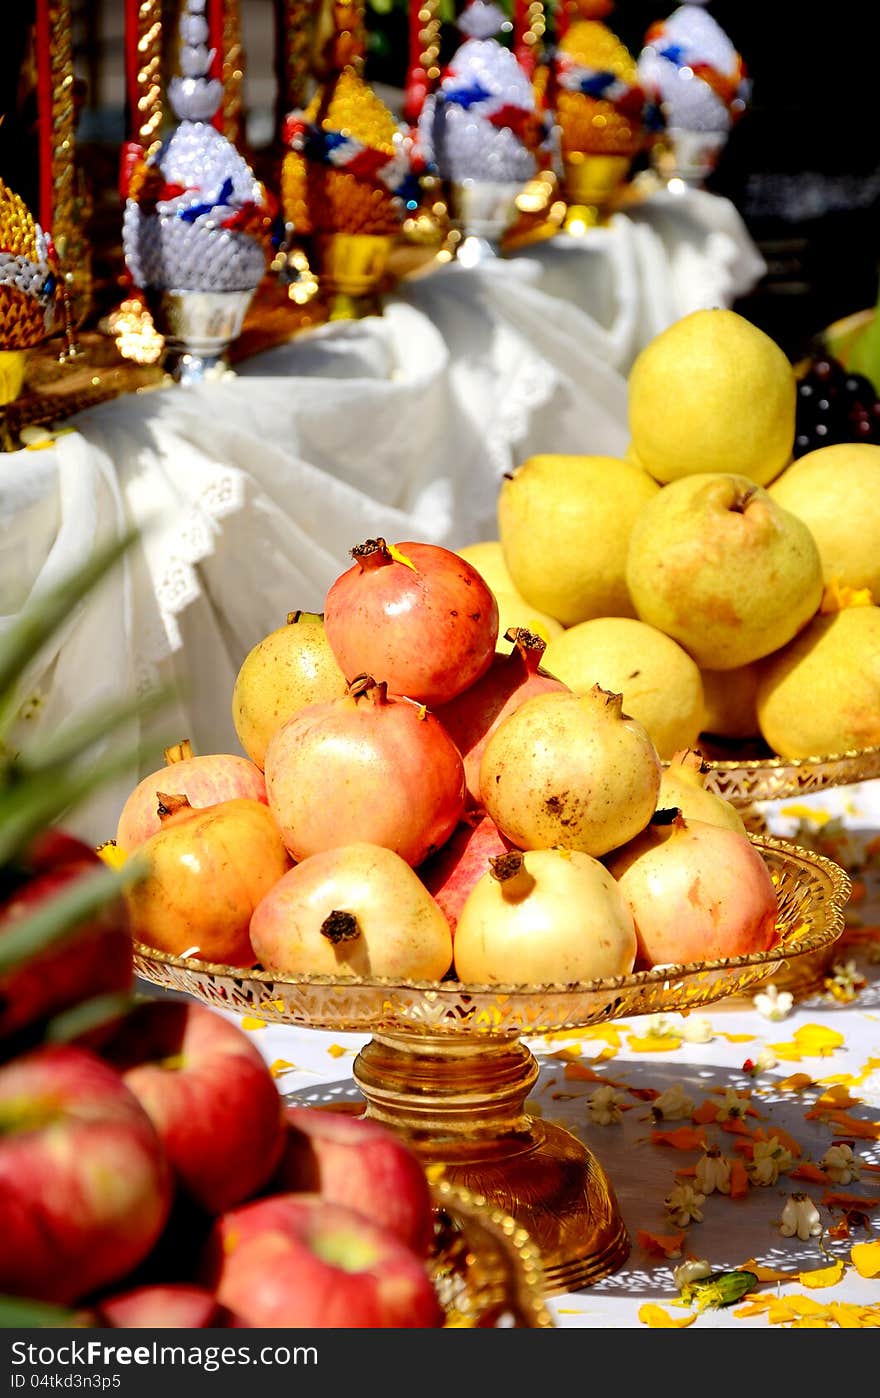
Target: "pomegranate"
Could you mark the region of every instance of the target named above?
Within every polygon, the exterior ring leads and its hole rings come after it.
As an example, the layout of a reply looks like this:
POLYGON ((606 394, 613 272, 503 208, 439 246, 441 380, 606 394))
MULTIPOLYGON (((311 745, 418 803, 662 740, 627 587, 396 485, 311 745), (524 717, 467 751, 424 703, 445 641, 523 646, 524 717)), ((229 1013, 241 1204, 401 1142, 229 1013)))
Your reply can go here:
POLYGON ((370 539, 350 551, 356 563, 333 582, 325 598, 324 623, 328 642, 347 679, 366 671, 386 683, 390 692, 433 706, 447 702, 479 679, 491 665, 498 633, 498 609, 493 593, 473 565, 447 549, 429 543, 407 542, 389 546, 382 538, 370 539))
POLYGON ((438 852, 420 866, 419 876, 445 915, 454 936, 461 907, 477 879, 486 873, 490 857, 509 852, 512 847, 489 816, 482 812, 472 811, 460 822, 450 838, 438 852))
MULTIPOLYGON (((0 975, 0 1035, 7 1035, 85 999, 128 989, 131 983, 132 950, 125 902, 120 896, 105 905, 63 939, 0 975)), ((103 868, 103 862, 87 844, 60 830, 50 829, 36 836, 16 866, 3 871, 13 884, 9 892, 0 902, 0 948, 6 932, 13 932, 17 923, 84 878, 103 868)))
POLYGON ((117 848, 129 854, 160 829, 157 798, 160 791, 173 791, 187 796, 191 806, 201 808, 236 798, 252 799, 266 804, 265 784, 261 770, 247 758, 234 754, 216 754, 194 755, 190 741, 186 739, 164 750, 165 766, 142 779, 127 798, 120 815, 115 836, 117 848))
POLYGON ((290 860, 271 812, 260 802, 242 797, 200 809, 191 807, 186 795, 159 795, 160 830, 143 845, 141 852, 149 867, 148 876, 126 889, 132 936, 151 947, 171 953, 234 966, 252 966, 256 960, 248 933, 252 912, 262 898, 290 867, 290 860))
POLYGON ((595 686, 583 696, 569 692, 548 692, 527 699, 497 727, 485 746, 480 769, 480 786, 484 807, 505 836, 520 849, 547 848, 558 845, 598 857, 623 844, 644 829, 654 813, 662 768, 654 745, 642 724, 623 715, 621 696, 595 686))
POLYGON ((659 812, 644 832, 606 861, 632 911, 638 940, 638 967, 706 961, 771 950, 777 940, 777 894, 767 866, 748 836, 729 828, 685 817, 677 810, 659 812))
POLYGON ((384 845, 415 867, 448 839, 463 813, 465 797, 464 765, 457 748, 438 719, 410 698, 388 695, 386 684, 363 674, 349 684, 345 697, 302 709, 275 732, 267 748, 265 766, 268 801, 291 855, 298 860, 338 845, 361 841, 384 845))
POLYGON ((424 980, 441 979, 452 962, 452 937, 446 918, 411 867, 398 855, 383 846, 361 841, 313 854, 289 871, 263 898, 255 909, 250 924, 250 941, 263 968, 283 974, 325 974, 337 976, 378 976, 424 980))
POLYGON ((512 852, 489 860, 489 869, 478 879, 460 912, 454 947, 455 973, 461 981, 473 984, 565 984, 630 973, 636 956, 636 937, 632 915, 615 880, 598 860, 577 850, 554 849, 512 852))
POLYGON ((345 691, 346 681, 328 644, 321 614, 298 610, 288 613, 286 624, 267 635, 252 648, 243 661, 235 681, 232 700, 232 718, 239 741, 246 755, 262 770, 267 743, 275 728, 305 705, 340 697, 345 691))
POLYGON ((506 638, 514 644, 508 653, 497 651, 486 673, 466 690, 448 703, 438 707, 435 712, 455 742, 464 760, 468 794, 475 805, 481 805, 479 774, 482 755, 489 738, 503 720, 528 698, 540 693, 559 691, 568 692, 568 686, 540 667, 547 643, 536 634, 524 628, 509 629, 506 638))
POLYGON ((698 819, 713 824, 719 824, 746 834, 745 824, 734 806, 716 793, 706 788, 706 782, 710 767, 698 750, 688 748, 675 753, 663 771, 657 805, 663 809, 678 808, 687 819, 698 819))

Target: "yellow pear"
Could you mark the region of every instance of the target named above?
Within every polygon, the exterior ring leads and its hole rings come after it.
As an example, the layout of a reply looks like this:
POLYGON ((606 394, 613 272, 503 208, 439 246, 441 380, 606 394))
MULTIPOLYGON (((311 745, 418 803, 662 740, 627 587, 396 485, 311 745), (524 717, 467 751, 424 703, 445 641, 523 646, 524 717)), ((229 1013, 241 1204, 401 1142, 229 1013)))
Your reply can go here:
POLYGON ((634 616, 635 612, 626 584, 625 567, 630 530, 641 509, 660 492, 657 483, 642 469, 617 457, 547 454, 530 457, 502 482, 497 508, 499 536, 507 568, 517 591, 532 605, 568 627, 595 616, 634 616))
POLYGON ((769 493, 783 507, 799 517, 810 529, 817 543, 826 584, 835 581, 853 588, 869 588, 875 600, 880 602, 880 446, 864 443, 841 443, 817 449, 799 458, 769 487, 769 493))
POLYGON ((340 697, 346 693, 346 681, 327 642, 321 614, 295 611, 288 614, 287 624, 272 632, 253 647, 242 663, 233 688, 232 717, 238 738, 246 755, 262 769, 269 740, 277 727, 306 705, 340 697))
POLYGON ((701 669, 705 704, 703 731, 708 734, 733 739, 751 739, 760 735, 756 706, 756 695, 760 672, 760 662, 753 663, 727 670, 701 669))
POLYGON ((695 819, 737 830, 743 834, 747 833, 743 820, 733 805, 715 792, 707 789, 706 782, 710 767, 697 749, 687 748, 674 754, 662 772, 658 802, 658 809, 678 808, 687 821, 695 819))
POLYGON ((638 355, 629 374, 629 421, 634 457, 655 479, 664 484, 696 473, 728 472, 746 476, 764 486, 781 472, 791 459, 795 431, 796 377, 786 354, 768 335, 738 313, 722 308, 698 310, 682 317, 648 343, 638 355))
POLYGON ((499 619, 497 649, 506 655, 510 647, 504 636, 509 628, 526 628, 547 641, 564 630, 560 622, 535 608, 518 593, 506 567, 500 541, 490 540, 473 543, 457 550, 458 555, 468 561, 476 568, 492 591, 498 605, 499 619))
POLYGON ((694 474, 666 485, 641 511, 631 531, 626 576, 638 617, 678 640, 702 669, 733 670, 784 646, 817 612, 823 593, 822 569, 817 546, 809 529, 748 477, 726 473, 694 474))
POLYGON ((623 710, 646 728, 661 758, 668 758, 679 749, 694 744, 702 728, 704 709, 701 677, 696 663, 676 641, 649 624, 630 617, 601 617, 581 622, 548 643, 541 665, 579 695, 588 693, 597 683, 602 689, 622 695, 623 710))
POLYGON ((880 745, 880 606, 859 605, 817 616, 794 640, 762 663, 757 698, 757 710, 763 737, 772 749, 786 759, 823 756, 880 745))

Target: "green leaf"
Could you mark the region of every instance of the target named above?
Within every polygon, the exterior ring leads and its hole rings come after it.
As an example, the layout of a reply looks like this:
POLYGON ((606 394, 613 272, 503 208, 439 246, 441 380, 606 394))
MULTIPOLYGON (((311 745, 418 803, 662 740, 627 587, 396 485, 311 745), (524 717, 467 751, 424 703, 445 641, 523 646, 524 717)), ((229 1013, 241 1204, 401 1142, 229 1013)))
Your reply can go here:
POLYGON ((135 856, 126 861, 122 869, 102 868, 81 878, 41 904, 31 913, 21 919, 7 925, 0 935, 0 974, 5 974, 73 934, 77 928, 126 887, 143 877, 146 871, 146 864, 135 856))
POLYGON ((78 604, 116 564, 139 536, 137 531, 131 531, 96 552, 79 569, 75 570, 37 600, 26 605, 13 624, 0 638, 0 737, 7 730, 15 716, 19 700, 18 689, 21 674, 78 604))
POLYGON ((71 1327, 88 1328, 94 1325, 94 1317, 85 1312, 71 1310, 34 1299, 11 1296, 0 1296, 0 1328, 24 1329, 31 1328, 71 1327))
POLYGON ((111 1024, 123 1018, 142 1002, 130 992, 114 992, 86 1000, 60 1013, 48 1022, 44 1037, 50 1043, 69 1043, 102 1026, 111 1024))

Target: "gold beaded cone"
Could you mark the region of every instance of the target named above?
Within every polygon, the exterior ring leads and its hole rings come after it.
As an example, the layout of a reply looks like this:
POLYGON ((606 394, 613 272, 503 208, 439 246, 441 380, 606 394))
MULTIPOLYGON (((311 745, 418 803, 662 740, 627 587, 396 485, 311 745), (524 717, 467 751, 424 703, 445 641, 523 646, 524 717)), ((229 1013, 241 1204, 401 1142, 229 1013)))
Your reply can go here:
MULTIPOLYGON (((614 101, 592 96, 560 86, 557 90, 556 106, 563 160, 593 154, 633 158, 645 143, 642 124, 618 109, 614 101)), ((597 20, 577 19, 560 40, 559 53, 578 65, 598 72, 610 72, 631 87, 639 84, 636 61, 626 47, 606 25, 597 20)))
MULTIPOLYGON (((283 160, 281 182, 283 214, 298 235, 339 233, 384 236, 400 232, 402 212, 388 189, 377 179, 362 178, 349 171, 311 160, 297 151, 290 151, 283 160)), ((340 71, 319 89, 302 115, 306 122, 328 132, 341 132, 392 158, 400 149, 394 138, 399 129, 393 115, 353 68, 340 71)))
POLYGON ((53 300, 45 288, 50 273, 46 252, 46 240, 23 200, 0 179, 0 350, 7 352, 21 351, 39 344, 51 328, 53 300))

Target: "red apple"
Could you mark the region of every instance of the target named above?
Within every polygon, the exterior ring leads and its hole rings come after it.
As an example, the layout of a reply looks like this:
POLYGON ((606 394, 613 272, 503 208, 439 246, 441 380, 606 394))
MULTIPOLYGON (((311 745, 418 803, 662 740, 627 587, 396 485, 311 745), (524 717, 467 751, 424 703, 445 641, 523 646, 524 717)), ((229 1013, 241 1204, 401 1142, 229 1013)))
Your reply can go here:
POLYGON ((205 1210, 215 1215, 248 1199, 269 1180, 279 1160, 283 1142, 283 1103, 266 1063, 244 1031, 218 1013, 198 1003, 155 999, 136 1008, 102 1052, 115 1064, 153 1122, 181 1186, 205 1210))
POLYGON ((165 750, 166 765, 142 779, 126 799, 117 824, 116 841, 118 847, 128 853, 139 847, 161 828, 158 793, 169 792, 186 796, 192 808, 202 808, 239 798, 253 799, 265 805, 267 801, 265 782, 261 769, 247 758, 236 754, 215 754, 193 755, 188 741, 165 750))
POLYGON ((222 1309, 212 1292, 195 1284, 181 1283, 165 1283, 135 1287, 99 1300, 96 1304, 97 1324, 120 1328, 217 1328, 223 1325, 222 1309))
POLYGON ((461 822, 445 845, 419 868, 418 874, 446 916, 454 936, 460 911, 475 882, 488 871, 490 858, 509 852, 514 847, 498 829, 491 817, 484 813, 476 812, 472 818, 461 822))
POLYGON ((286 1109, 286 1142, 276 1180, 279 1190, 317 1192, 330 1201, 361 1211, 379 1225, 389 1229, 418 1254, 426 1255, 433 1237, 433 1216, 430 1188, 421 1162, 405 1142, 379 1123, 369 1119, 307 1106, 291 1106, 286 1109))
MULTIPOLYGON (((87 998, 130 988, 132 976, 132 948, 125 902, 121 897, 111 901, 61 941, 0 976, 0 1036, 6 1036, 87 998)), ((103 869, 103 863, 91 847, 62 831, 48 830, 34 840, 16 870, 16 881, 10 893, 0 903, 0 939, 19 922, 80 879, 103 869)))
POLYGON ((91 1052, 76 1046, 46 1046, 0 1066, 0 1292, 67 1304, 125 1276, 146 1257, 161 1233, 171 1203, 172 1179, 157 1133, 139 1102, 112 1068, 91 1052))
POLYGON ((424 1262, 393 1233, 377 1225, 361 1213, 313 1194, 272 1195, 232 1211, 217 1220, 205 1256, 205 1279, 235 1318, 235 1324, 249 1328, 425 1328, 442 1326, 444 1316, 424 1262))

